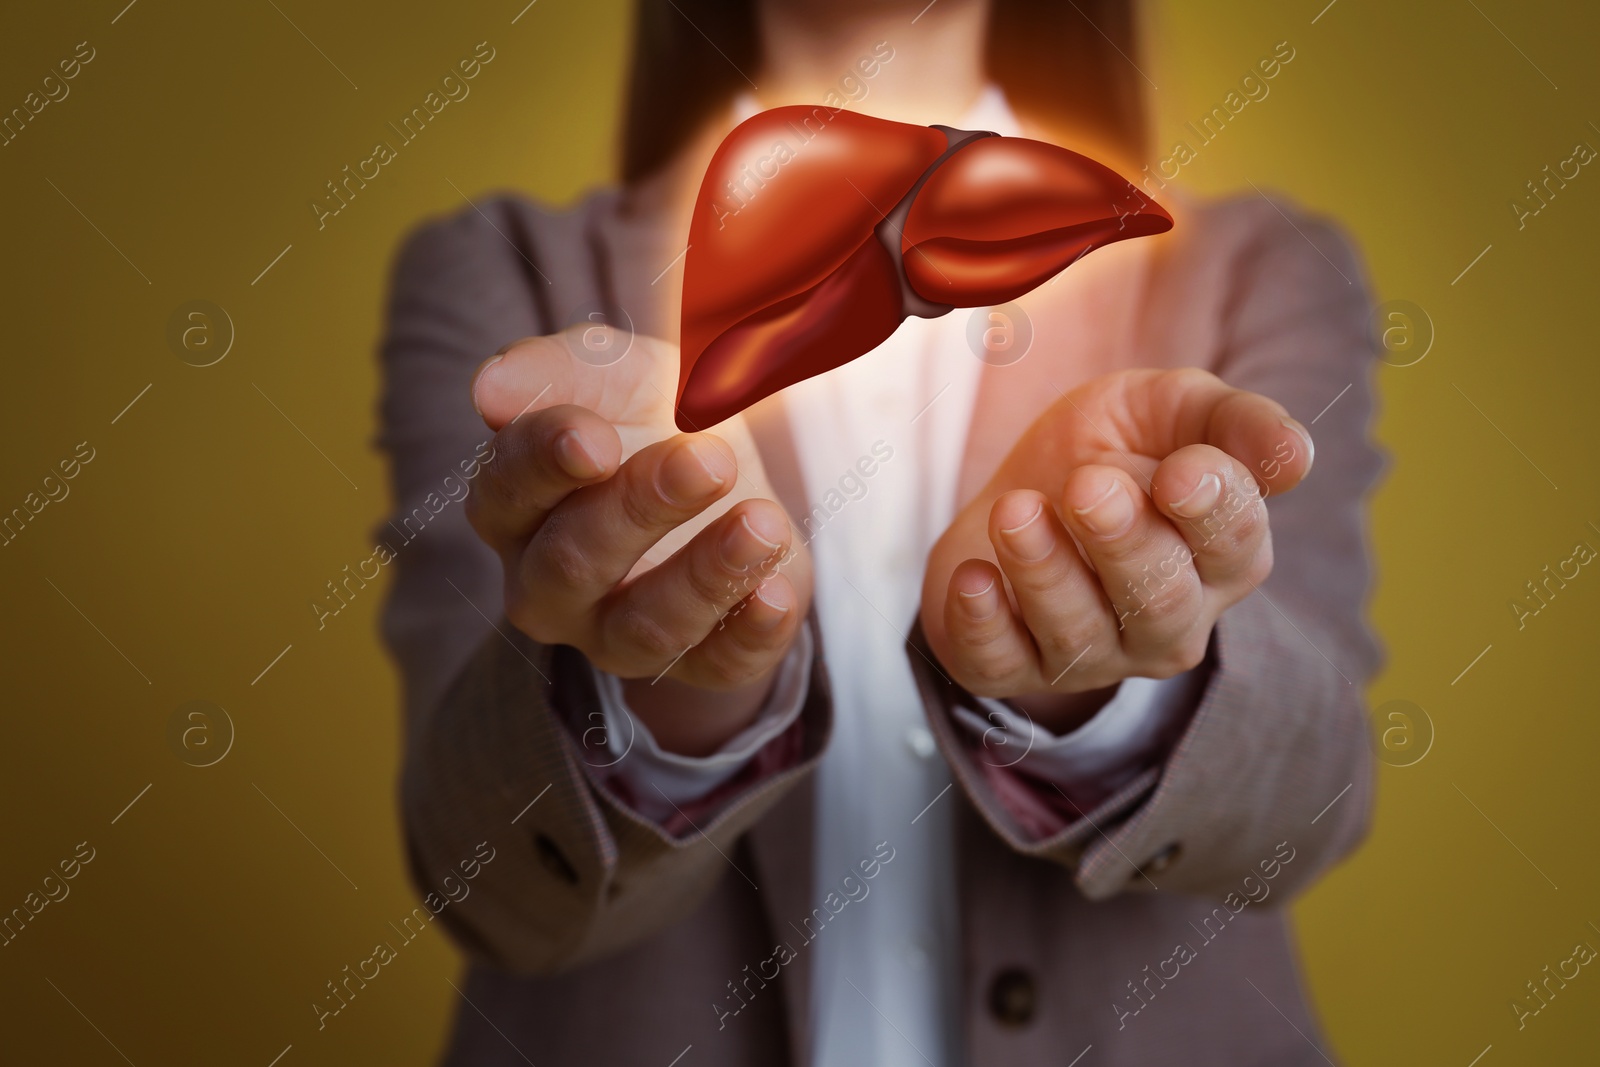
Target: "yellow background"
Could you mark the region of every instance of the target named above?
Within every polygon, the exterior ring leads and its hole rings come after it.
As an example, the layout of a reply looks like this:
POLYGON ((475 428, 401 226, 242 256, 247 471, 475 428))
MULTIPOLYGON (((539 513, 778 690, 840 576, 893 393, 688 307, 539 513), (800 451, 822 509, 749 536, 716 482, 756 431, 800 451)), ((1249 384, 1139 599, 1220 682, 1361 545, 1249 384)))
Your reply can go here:
MULTIPOLYGON (((10 110, 84 39, 97 55, 0 157, 6 375, 0 398, 0 512, 18 505, 83 440, 96 457, 0 556, 5 714, 0 760, 0 913, 18 905, 81 840, 97 850, 70 889, 0 952, 0 1061, 116 1064, 194 1063, 299 1064, 430 1063, 456 1004, 454 951, 430 929, 319 1034, 310 1003, 411 908, 393 803, 398 721, 396 684, 375 637, 376 587, 318 633, 309 604, 344 565, 365 557, 387 495, 374 448, 375 346, 388 261, 400 235, 418 220, 500 187, 562 202, 609 174, 626 39, 626 4, 540 0, 512 25, 521 3, 216 4, 100 1, 8 14, 0 53, 0 108, 10 110), (471 87, 320 233, 307 203, 483 40, 498 52, 471 87), (168 315, 190 298, 225 307, 238 336, 225 360, 204 369, 181 363, 165 340, 168 315), (184 765, 167 741, 173 710, 196 698, 224 706, 238 731, 228 756, 207 769, 184 765)), ((1600 229, 1600 176, 1587 168, 1520 232, 1508 202, 1581 140, 1600 147, 1593 48, 1600 18, 1573 5, 1350 0, 1235 1, 1161 7, 1159 48, 1147 62, 1163 148, 1284 39, 1297 57, 1181 177, 1198 190, 1276 189, 1343 220, 1364 247, 1379 294, 1426 308, 1438 337, 1421 364, 1383 371, 1380 432, 1394 463, 1373 515, 1382 584, 1373 610, 1392 657, 1371 696, 1423 706, 1437 733, 1421 763, 1384 770, 1373 838, 1296 908, 1310 980, 1335 1045, 1351 1064, 1461 1064, 1550 1064, 1588 1061, 1600 1030, 1600 974, 1588 968, 1519 1033, 1509 1001, 1582 940, 1600 946, 1600 871, 1594 847, 1595 656, 1600 580, 1586 569, 1520 632, 1508 601, 1582 539, 1597 546, 1593 246, 1600 229)))

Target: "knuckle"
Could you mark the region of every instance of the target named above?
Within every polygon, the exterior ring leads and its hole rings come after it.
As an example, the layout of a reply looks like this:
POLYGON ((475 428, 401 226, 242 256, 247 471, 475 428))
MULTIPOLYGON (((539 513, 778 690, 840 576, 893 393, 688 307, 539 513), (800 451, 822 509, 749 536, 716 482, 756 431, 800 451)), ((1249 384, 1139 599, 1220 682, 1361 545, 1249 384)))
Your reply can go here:
POLYGON ((1257 586, 1265 582, 1272 573, 1274 564, 1273 556, 1269 546, 1267 550, 1255 553, 1240 573, 1247 583, 1257 586))
POLYGON ((1163 678, 1173 677, 1198 667, 1204 659, 1209 645, 1209 631, 1202 628, 1198 628, 1172 644, 1160 664, 1163 678))
POLYGON ((1223 538, 1230 533, 1230 521, 1228 517, 1224 498, 1211 512, 1196 518, 1184 520, 1181 527, 1187 539, 1193 543, 1197 554, 1215 555, 1223 542, 1223 538))
POLYGON ((671 633, 649 614, 634 606, 626 606, 619 609, 611 621, 610 634, 612 643, 637 655, 648 663, 660 664, 669 662, 679 656, 685 649, 685 642, 671 633))
POLYGON ((1218 505, 1222 520, 1202 527, 1203 540, 1196 549, 1210 565, 1227 574, 1238 574, 1247 580, 1258 583, 1270 573, 1272 561, 1270 523, 1264 507, 1258 500, 1230 515, 1226 510, 1226 505, 1218 505))
POLYGON ((469 494, 468 501, 479 500, 473 507, 482 522, 490 526, 501 524, 518 525, 541 509, 539 497, 527 478, 520 478, 510 474, 498 473, 484 487, 483 493, 474 492, 469 494))
POLYGON ((1210 372, 1197 367, 1174 368, 1167 372, 1170 376, 1169 380, 1178 387, 1184 389, 1192 389, 1204 387, 1217 380, 1216 376, 1210 372))
POLYGON ((797 632, 805 623, 805 616, 791 610, 770 629, 759 629, 743 618, 743 614, 755 598, 752 589, 740 588, 742 592, 749 593, 724 614, 718 625, 719 630, 726 629, 734 653, 746 657, 772 657, 774 661, 787 651, 797 632))
POLYGON ((1165 622, 1184 613, 1191 606, 1198 591, 1191 582, 1180 576, 1170 579, 1149 579, 1136 583, 1132 579, 1127 580, 1119 596, 1115 598, 1119 603, 1119 614, 1128 619, 1136 619, 1144 626, 1165 622))
POLYGON ((557 628, 556 621, 537 609, 537 605, 529 598, 508 592, 505 608, 507 620, 518 630, 539 644, 552 644, 563 643, 564 634, 557 628))
POLYGON ((1227 516, 1222 547, 1224 551, 1236 551, 1253 544, 1263 535, 1266 529, 1266 515, 1264 506, 1259 500, 1247 499, 1237 505, 1236 512, 1227 516))
POLYGON ((701 601, 718 605, 742 599, 738 579, 730 576, 720 564, 707 557, 703 557, 686 568, 685 581, 691 594, 701 601))
POLYGON ((602 572, 597 562, 576 538, 553 517, 539 536, 539 546, 536 553, 540 571, 553 583, 566 590, 577 590, 593 587, 602 581, 602 572))
POLYGON ((994 647, 998 639, 996 634, 988 630, 969 628, 968 626, 957 625, 947 628, 947 636, 953 646, 957 658, 963 660, 975 660, 994 657, 994 647))
POLYGON ((1189 613, 1197 600, 1197 591, 1190 583, 1174 581, 1144 593, 1144 614, 1154 623, 1183 617, 1189 613))
POLYGON ((1095 625, 1075 620, 1043 633, 1035 633, 1034 637, 1047 661, 1053 663, 1059 662, 1064 667, 1093 646, 1100 639, 1101 629, 1095 625))
POLYGON ((702 684, 709 688, 720 689, 733 689, 751 680, 761 671, 762 663, 758 657, 751 655, 742 655, 726 649, 708 649, 702 665, 702 684))
POLYGON ((999 653, 989 649, 986 654, 970 655, 964 658, 959 672, 962 685, 975 695, 993 697, 1009 695, 1010 683, 1024 670, 1025 664, 1020 655, 999 653))
POLYGON ((1008 565, 1005 574, 1015 588, 1036 595, 1054 597, 1071 590, 1073 586, 1074 569, 1077 565, 1076 554, 1071 542, 1058 546, 1049 558, 1038 563, 1029 564, 1025 563, 1008 565))
POLYGON ((637 474, 625 483, 618 499, 618 506, 625 521, 634 528, 645 530, 653 530, 663 525, 666 514, 666 505, 662 501, 652 479, 637 474))

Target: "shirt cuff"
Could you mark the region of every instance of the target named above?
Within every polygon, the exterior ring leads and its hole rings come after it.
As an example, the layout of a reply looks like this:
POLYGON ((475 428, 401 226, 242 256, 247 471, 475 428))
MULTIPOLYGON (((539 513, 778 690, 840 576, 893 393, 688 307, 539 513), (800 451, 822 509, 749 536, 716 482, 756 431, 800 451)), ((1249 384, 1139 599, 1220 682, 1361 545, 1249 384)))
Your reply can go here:
POLYGON ((1209 672, 1206 665, 1162 681, 1138 676, 1124 680, 1110 700, 1085 723, 1065 735, 1054 734, 1004 702, 975 696, 983 714, 962 705, 952 709, 957 722, 989 753, 991 763, 1059 787, 1066 797, 1108 796, 1164 759, 1170 741, 1197 705, 1209 672))
POLYGON ((593 669, 610 764, 603 772, 609 786, 619 786, 639 815, 664 825, 700 802, 743 772, 766 746, 786 733, 798 719, 807 698, 814 657, 814 642, 810 627, 802 627, 780 666, 757 719, 715 752, 705 757, 688 757, 663 750, 645 724, 627 707, 621 678, 593 669))

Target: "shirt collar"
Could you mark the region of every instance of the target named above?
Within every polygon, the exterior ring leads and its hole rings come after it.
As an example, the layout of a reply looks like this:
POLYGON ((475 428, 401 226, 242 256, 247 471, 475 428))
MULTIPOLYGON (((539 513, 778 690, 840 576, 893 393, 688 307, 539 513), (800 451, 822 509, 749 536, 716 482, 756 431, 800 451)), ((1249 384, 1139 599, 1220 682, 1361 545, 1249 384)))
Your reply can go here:
MULTIPOLYGON (((966 112, 957 121, 949 124, 959 129, 991 132, 1003 136, 1021 136, 1021 127, 1002 89, 993 83, 986 83, 966 112)), ((751 92, 743 91, 733 100, 732 117, 736 125, 754 116, 763 110, 751 92)))

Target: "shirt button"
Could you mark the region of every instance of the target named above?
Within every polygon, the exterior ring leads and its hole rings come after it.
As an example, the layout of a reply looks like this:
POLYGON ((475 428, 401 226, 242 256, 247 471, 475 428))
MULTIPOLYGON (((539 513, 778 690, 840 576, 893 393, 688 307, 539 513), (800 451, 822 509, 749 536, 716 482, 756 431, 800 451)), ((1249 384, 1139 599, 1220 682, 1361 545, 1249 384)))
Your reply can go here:
POLYGON ((1030 972, 1021 968, 1007 968, 996 975, 989 988, 988 1005, 991 1013, 1000 1024, 1009 1027, 1022 1027, 1031 1020, 1035 1012, 1037 996, 1035 981, 1030 972))
POLYGON ((905 737, 906 744, 915 755, 922 759, 930 759, 937 750, 936 743, 931 733, 926 727, 919 725, 913 725, 906 730, 905 737))

